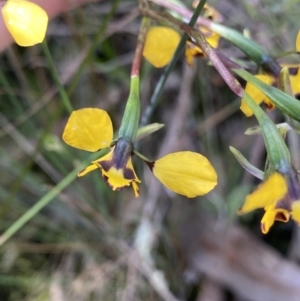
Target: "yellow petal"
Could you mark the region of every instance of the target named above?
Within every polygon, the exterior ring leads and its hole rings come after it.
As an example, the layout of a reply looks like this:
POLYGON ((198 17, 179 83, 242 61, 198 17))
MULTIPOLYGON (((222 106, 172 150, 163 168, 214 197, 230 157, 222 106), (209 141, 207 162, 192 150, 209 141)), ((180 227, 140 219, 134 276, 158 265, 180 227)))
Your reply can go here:
MULTIPOLYGON (((245 90, 250 97, 258 104, 261 104, 266 98, 266 96, 260 90, 250 83, 248 82, 246 86, 245 90)), ((253 114, 252 110, 250 108, 247 104, 244 99, 242 99, 240 108, 243 113, 248 117, 252 116, 253 114)), ((265 83, 270 85, 275 80, 269 75, 256 75, 254 76, 265 83)), ((270 103, 270 100, 266 100, 267 104, 270 103)))
POLYGON ((299 52, 300 52, 300 31, 299 29, 296 39, 296 51, 299 52))
POLYGON ((94 170, 100 167, 96 166, 98 165, 92 164, 90 165, 86 168, 78 173, 78 177, 81 177, 94 170))
POLYGON ((185 54, 186 60, 189 66, 193 67, 194 66, 193 61, 194 61, 194 57, 202 56, 203 54, 203 52, 201 48, 189 42, 187 42, 186 47, 185 54))
POLYGON ((267 97, 265 97, 263 101, 268 110, 271 110, 275 108, 275 104, 267 97))
POLYGON ((39 6, 34 3, 28 1, 22 0, 8 0, 2 8, 2 13, 5 25, 13 37, 17 44, 21 46, 30 46, 34 45, 43 41, 46 33, 48 21, 48 17, 46 12, 39 6))
POLYGON ((283 222, 287 222, 289 219, 289 213, 286 209, 278 208, 274 208, 274 206, 272 205, 267 208, 265 213, 261 221, 261 230, 263 234, 264 234, 268 233, 270 228, 271 228, 274 223, 275 220, 278 220, 283 222))
MULTIPOLYGON (((198 46, 197 46, 190 42, 187 42, 186 45, 185 55, 187 63, 192 67, 193 67, 193 62, 195 57, 202 57, 205 55, 201 48, 198 46)), ((207 31, 206 34, 206 40, 212 47, 217 48, 219 43, 220 36, 217 34, 210 31, 207 31)))
POLYGON ((149 29, 146 39, 143 51, 143 55, 151 64, 157 68, 165 67, 171 60, 180 40, 180 35, 176 31, 169 27, 157 26, 158 27, 153 27, 149 29))
POLYGON ((181 152, 171 153, 156 161, 152 169, 153 173, 166 187, 175 192, 186 196, 190 198, 205 194, 212 190, 217 183, 217 175, 214 169, 208 160, 203 156, 197 153, 186 151, 181 152))
POLYGON ((294 220, 299 224, 300 224, 300 200, 299 200, 292 202, 292 210, 291 215, 294 220))
POLYGON ((205 37, 207 42, 214 48, 217 48, 219 44, 220 37, 217 33, 211 32, 210 31, 209 35, 208 35, 205 37))
POLYGON ((109 116, 106 111, 100 109, 94 108, 85 108, 75 111, 73 111, 70 117, 64 130, 63 136, 63 140, 68 144, 73 147, 81 149, 92 152, 99 151, 97 150, 109 147, 112 141, 113 135, 113 129, 111 120, 109 116))
POLYGON ((265 182, 258 186, 256 190, 252 193, 247 196, 245 203, 239 211, 238 214, 244 214, 251 211, 259 208, 263 208, 271 205, 275 203, 281 199, 286 195, 287 191, 287 184, 285 178, 281 174, 277 173, 273 173, 265 182))
POLYGON ((300 70, 299 66, 300 68, 299 64, 296 68, 298 68, 298 72, 294 75, 289 75, 290 80, 292 88, 294 95, 296 95, 296 96, 300 94, 300 70))

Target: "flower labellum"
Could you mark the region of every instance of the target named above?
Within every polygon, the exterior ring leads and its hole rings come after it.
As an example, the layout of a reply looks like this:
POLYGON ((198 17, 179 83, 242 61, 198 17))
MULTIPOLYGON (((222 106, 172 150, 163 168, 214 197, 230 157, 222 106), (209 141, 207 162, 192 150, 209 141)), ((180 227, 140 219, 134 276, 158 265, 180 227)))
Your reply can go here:
POLYGON ((47 14, 41 7, 34 3, 29 1, 23 0, 8 0, 2 8, 2 13, 5 25, 13 37, 16 43, 21 46, 32 46, 43 41, 45 37, 46 32, 48 23, 48 18, 47 14))
POLYGON ((108 154, 101 158, 92 162, 92 164, 78 174, 78 176, 83 176, 89 172, 97 168, 101 169, 101 174, 107 185, 114 191, 118 191, 128 186, 132 185, 136 197, 140 196, 137 183, 141 183, 136 174, 133 167, 131 158, 133 146, 131 142, 125 139, 121 138, 108 154))

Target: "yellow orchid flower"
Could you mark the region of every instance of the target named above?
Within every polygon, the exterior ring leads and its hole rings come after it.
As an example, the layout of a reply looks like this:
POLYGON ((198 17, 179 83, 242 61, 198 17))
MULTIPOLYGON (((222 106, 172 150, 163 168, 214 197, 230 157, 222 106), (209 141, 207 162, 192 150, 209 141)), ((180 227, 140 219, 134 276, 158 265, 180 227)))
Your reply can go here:
POLYGON ((100 168, 102 176, 108 186, 114 191, 118 191, 128 186, 132 185, 136 197, 140 196, 137 183, 141 183, 136 174, 133 167, 131 158, 133 146, 132 147, 131 142, 124 139, 119 139, 116 146, 112 147, 109 153, 104 156, 103 157, 92 162, 92 164, 82 171, 78 173, 79 178, 80 177, 85 175, 89 172, 95 169, 100 168))
MULTIPOLYGON (((289 76, 293 93, 295 97, 299 97, 300 93, 300 65, 290 64, 281 64, 281 67, 288 67, 289 71, 289 76)), ((245 89, 245 90, 258 105, 264 102, 267 108, 272 110, 275 106, 270 99, 263 94, 264 93, 250 83, 247 83, 245 89)), ((276 85, 277 82, 274 76, 267 74, 259 74, 254 76, 268 85, 276 85)), ((253 112, 247 104, 244 99, 242 99, 240 108, 243 113, 248 117, 252 116, 253 112)))
POLYGON ((113 129, 110 117, 104 110, 93 108, 85 108, 73 112, 70 117, 64 130, 63 139, 65 142, 73 147, 93 152, 110 147, 110 151, 102 157, 94 161, 86 168, 77 175, 81 177, 94 170, 99 168, 102 176, 107 185, 114 191, 118 191, 128 186, 132 185, 136 197, 139 197, 138 183, 141 183, 134 170, 131 157, 135 154, 142 159, 148 165, 155 176, 167 187, 174 192, 190 197, 194 197, 205 194, 212 190, 217 183, 217 175, 214 169, 208 160, 203 156, 197 153, 187 151, 174 153, 167 155, 157 161, 152 162, 134 150, 133 143, 127 139, 121 137, 115 142, 112 141, 113 137, 113 129))
MULTIPOLYGON (((106 111, 100 109, 90 108, 85 108, 72 112, 72 113, 64 130, 63 139, 65 142, 73 147, 92 152, 97 151, 101 149, 110 147, 113 139, 113 129, 111 120, 106 111)), ((92 162, 92 164, 82 171, 78 173, 78 176, 84 176, 89 172, 98 168, 100 169, 103 178, 107 184, 112 190, 117 191, 127 186, 132 185, 135 193, 136 198, 139 195, 137 183, 141 182, 137 177, 133 168, 131 159, 133 147, 130 141, 123 139, 119 139, 111 149, 109 153, 101 158, 92 162)))
POLYGON ((48 17, 46 12, 42 8, 36 4, 32 2, 24 0, 9 0, 5 2, 2 8, 2 13, 5 25, 17 44, 21 46, 30 46, 34 45, 43 41, 46 33, 48 21, 48 17))
MULTIPOLYGON (((186 46, 185 55, 187 63, 192 67, 194 66, 194 58, 198 57, 202 57, 205 56, 205 55, 200 47, 195 45, 191 42, 187 42, 186 46)), ((220 23, 223 22, 223 17, 221 13, 211 6, 207 4, 205 4, 202 12, 202 16, 216 23, 220 23)), ((213 48, 217 48, 219 44, 220 36, 220 35, 216 33, 209 30, 203 26, 199 26, 199 29, 204 36, 206 40, 213 48)), ((193 7, 195 8, 198 6, 199 0, 195 0, 193 3, 193 7)))
MULTIPOLYGON (((293 93, 296 98, 300 96, 300 64, 286 64, 282 63, 284 64, 280 64, 282 68, 288 67, 289 71, 289 76, 292 89, 293 93)), ((247 82, 245 90, 250 97, 258 104, 264 102, 268 109, 273 109, 275 106, 270 99, 266 97, 263 93, 252 84, 247 82)), ((259 74, 254 76, 267 84, 275 86, 277 83, 277 79, 273 75, 267 74, 259 74)), ((248 117, 253 115, 252 111, 242 98, 240 108, 243 113, 248 117)), ((300 46, 300 30, 297 35, 296 42, 296 51, 299 52, 300 46)))
POLYGON ((283 175, 278 172, 274 172, 265 182, 259 185, 255 191, 248 195, 244 204, 238 212, 240 214, 244 214, 259 208, 264 208, 265 213, 261 221, 261 227, 262 233, 266 234, 274 223, 276 221, 287 222, 291 217, 298 223, 300 223, 300 190, 297 183, 296 186, 290 178, 283 175))

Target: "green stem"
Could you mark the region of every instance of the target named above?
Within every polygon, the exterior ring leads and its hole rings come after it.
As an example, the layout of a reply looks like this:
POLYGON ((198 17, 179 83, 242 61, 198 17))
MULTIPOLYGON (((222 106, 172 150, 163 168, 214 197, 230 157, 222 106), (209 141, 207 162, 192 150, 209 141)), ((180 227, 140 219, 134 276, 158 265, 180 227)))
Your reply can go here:
POLYGON ((60 79, 55 67, 49 48, 47 43, 46 38, 43 43, 42 42, 44 53, 45 53, 49 68, 53 78, 57 86, 63 103, 67 111, 70 113, 73 111, 73 108, 65 89, 64 88, 60 81, 60 79))

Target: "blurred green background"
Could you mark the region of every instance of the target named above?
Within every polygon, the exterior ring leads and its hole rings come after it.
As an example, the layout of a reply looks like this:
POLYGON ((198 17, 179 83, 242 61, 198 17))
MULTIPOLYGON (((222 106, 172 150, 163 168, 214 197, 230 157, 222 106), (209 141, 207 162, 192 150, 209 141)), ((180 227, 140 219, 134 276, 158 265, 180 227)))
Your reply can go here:
MULTIPOLYGON (((139 150, 149 158, 154 159, 175 150, 191 150, 199 152, 209 158, 218 173, 219 184, 214 191, 203 197, 188 199, 169 192, 154 178, 148 168, 139 161, 133 160, 141 182, 139 198, 135 198, 131 188, 118 192, 111 191, 102 180, 99 170, 77 179, 75 169, 80 163, 89 159, 90 154, 70 147, 63 142, 61 136, 69 115, 64 106, 49 68, 49 63, 41 45, 22 49, 13 43, 0 57, 0 228, 2 233, 45 196, 49 197, 49 204, 39 212, 0 248, 0 301, 38 300, 71 301, 110 300, 222 301, 236 300, 255 301, 300 300, 300 270, 296 263, 300 261, 300 230, 294 223, 276 223, 267 235, 261 235, 260 225, 263 209, 241 217, 236 215, 236 210, 243 204, 245 197, 259 182, 241 168, 228 149, 230 145, 238 149, 256 166, 263 170, 266 153, 261 135, 245 136, 244 131, 258 122, 253 118, 247 119, 239 110, 240 101, 229 89, 215 70, 203 58, 197 60, 193 69, 187 66, 183 56, 172 71, 160 96, 160 101, 149 121, 164 123, 165 128, 138 142, 139 150), (64 185, 64 190, 55 192, 57 185, 64 185)), ((97 107, 108 110, 116 130, 119 126, 129 91, 130 70, 141 18, 136 1, 124 0, 118 2, 116 10, 112 11, 116 1, 96 1, 61 15, 50 21, 47 36, 47 42, 57 71, 75 109, 86 107, 97 107)), ((208 2, 222 13, 226 25, 241 31, 248 29, 255 41, 275 55, 294 48, 294 41, 299 28, 299 16, 300 2, 295 0, 275 1, 270 0, 218 1, 208 2)), ((149 100, 163 71, 144 62, 141 80, 142 116, 149 105, 149 100)), ((287 137, 295 167, 299 169, 299 137, 292 134, 287 137)), ((242 53, 223 39, 218 49, 231 58, 246 59, 242 53)), ((267 114, 276 122, 285 121, 281 112, 276 110, 267 114)), ((281 59, 286 62, 299 62, 296 55, 281 59)))

